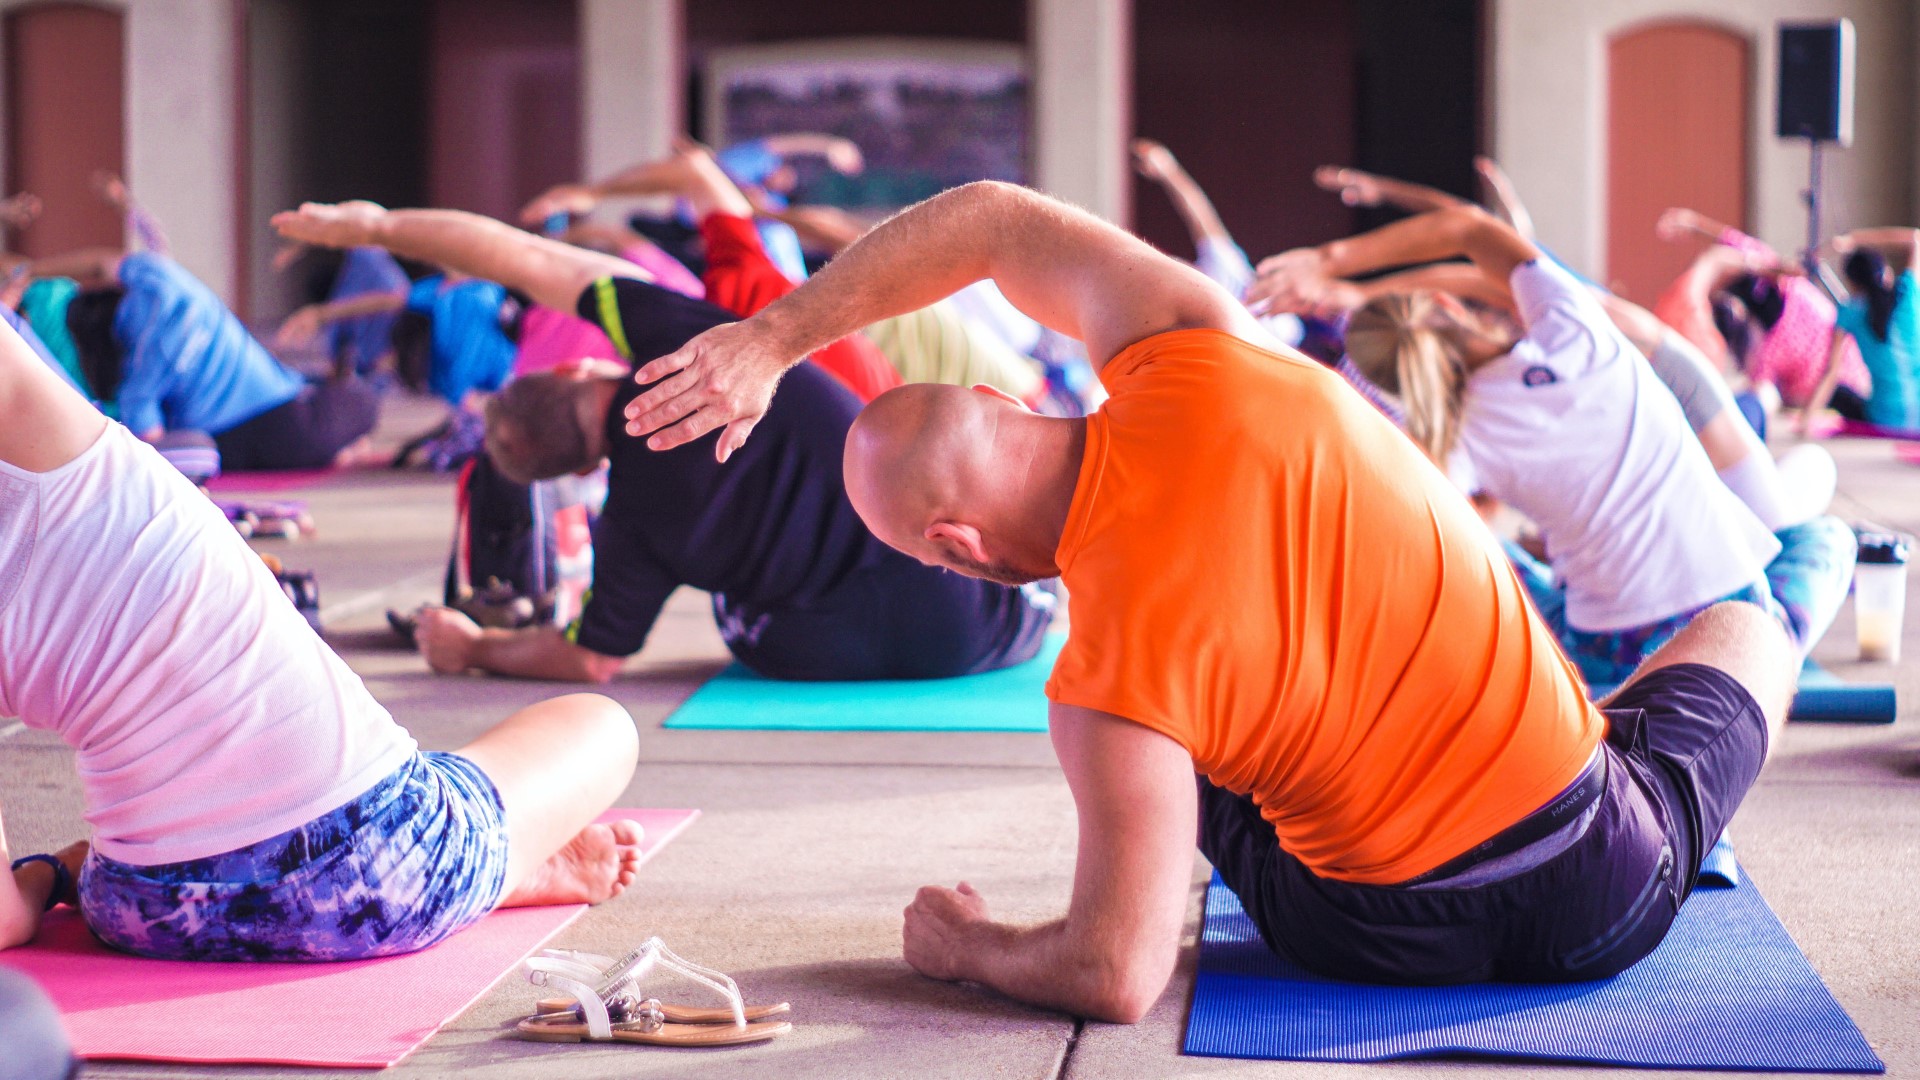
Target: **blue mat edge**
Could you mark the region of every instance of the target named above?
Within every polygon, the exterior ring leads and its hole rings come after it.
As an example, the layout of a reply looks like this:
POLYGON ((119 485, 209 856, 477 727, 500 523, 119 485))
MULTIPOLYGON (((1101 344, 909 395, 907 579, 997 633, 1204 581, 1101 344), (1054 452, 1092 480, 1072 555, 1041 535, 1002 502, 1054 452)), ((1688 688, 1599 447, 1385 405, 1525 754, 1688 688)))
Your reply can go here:
MULTIPOLYGON (((1181 1056, 1250 1061, 1282 1061, 1318 1064, 1364 1064, 1394 1061, 1495 1061, 1503 1063, 1521 1061, 1557 1065, 1580 1065, 1672 1071, 1852 1075, 1883 1075, 1888 1071, 1884 1059, 1837 996, 1833 999, 1855 1028, 1877 1068, 1770 1066, 1699 1066, 1645 1065, 1594 1057, 1487 1050, 1482 1048, 1438 1047, 1403 1053, 1389 1053, 1341 1058, 1273 1058, 1191 1049, 1194 1042, 1193 1013, 1205 981, 1217 977, 1251 978, 1209 972, 1200 967, 1208 924, 1215 916, 1207 899, 1215 885, 1226 887, 1216 870, 1202 886, 1201 918, 1195 941, 1196 959, 1195 977, 1188 998, 1181 1042, 1181 1056)), ((1744 872, 1735 887, 1752 889, 1756 887, 1744 872)))

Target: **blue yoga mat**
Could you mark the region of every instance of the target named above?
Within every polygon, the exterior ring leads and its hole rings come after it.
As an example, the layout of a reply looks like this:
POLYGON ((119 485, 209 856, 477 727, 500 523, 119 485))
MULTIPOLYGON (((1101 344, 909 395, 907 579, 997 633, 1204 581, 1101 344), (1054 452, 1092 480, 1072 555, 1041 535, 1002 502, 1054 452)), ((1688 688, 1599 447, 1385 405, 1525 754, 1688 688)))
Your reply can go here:
POLYGON ((762 678, 735 662, 700 688, 664 723, 666 728, 846 731, 951 731, 1046 732, 1048 707, 1043 688, 1066 634, 1049 633, 1038 656, 1026 663, 983 674, 944 679, 852 682, 793 682, 762 678))
POLYGON ((1668 1068, 1880 1073, 1885 1067, 1750 883, 1735 888, 1695 890, 1662 946, 1614 980, 1560 985, 1485 984, 1449 987, 1396 987, 1339 983, 1311 976, 1268 951, 1237 899, 1216 876, 1209 888, 1199 967, 1184 1047, 1188 1054, 1253 1059, 1349 1062, 1464 1055, 1668 1068))

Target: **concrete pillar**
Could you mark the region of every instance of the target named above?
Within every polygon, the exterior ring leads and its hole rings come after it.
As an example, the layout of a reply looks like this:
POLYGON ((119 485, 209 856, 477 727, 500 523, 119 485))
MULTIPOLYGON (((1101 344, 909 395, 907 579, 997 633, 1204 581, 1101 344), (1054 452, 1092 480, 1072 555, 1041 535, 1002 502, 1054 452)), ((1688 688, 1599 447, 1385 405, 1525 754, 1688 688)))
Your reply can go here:
POLYGON ((127 5, 126 156, 128 182, 143 205, 165 225, 175 259, 231 304, 239 284, 235 176, 238 52, 234 0, 141 0, 127 5))
POLYGON ((586 177, 598 178, 635 162, 666 154, 674 136, 685 131, 684 22, 682 0, 580 0, 582 115, 582 163, 586 177))
POLYGON ((1124 226, 1130 224, 1131 176, 1127 161, 1127 141, 1131 133, 1132 25, 1130 0, 1032 0, 1030 11, 1030 52, 1033 70, 1034 125, 1032 135, 1033 180, 1037 186, 1124 226))

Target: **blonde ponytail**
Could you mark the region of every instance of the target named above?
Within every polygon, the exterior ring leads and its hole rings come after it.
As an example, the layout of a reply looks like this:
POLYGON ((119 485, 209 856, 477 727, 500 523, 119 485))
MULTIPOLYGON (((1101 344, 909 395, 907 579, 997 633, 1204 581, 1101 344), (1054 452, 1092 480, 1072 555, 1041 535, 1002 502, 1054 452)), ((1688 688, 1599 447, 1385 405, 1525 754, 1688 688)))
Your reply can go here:
POLYGON ((1369 380, 1399 398, 1405 414, 1407 435, 1442 469, 1459 439, 1467 375, 1461 353, 1431 292, 1418 292, 1377 297, 1352 315, 1346 337, 1347 354, 1369 380))

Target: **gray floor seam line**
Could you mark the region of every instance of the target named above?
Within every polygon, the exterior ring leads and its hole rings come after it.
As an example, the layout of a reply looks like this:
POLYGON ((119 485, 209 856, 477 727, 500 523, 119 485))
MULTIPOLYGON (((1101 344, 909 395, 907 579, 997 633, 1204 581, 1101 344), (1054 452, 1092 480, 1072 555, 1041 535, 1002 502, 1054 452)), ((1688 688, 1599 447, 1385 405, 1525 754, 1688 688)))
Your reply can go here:
POLYGON ((1059 1065, 1055 1073, 1055 1080, 1068 1080, 1077 1046, 1085 1030, 1086 1020, 1075 1017, 1072 1029, 1062 1053, 1059 1065))
POLYGON ((432 569, 416 573, 384 586, 358 593, 345 600, 322 606, 319 615, 323 624, 344 618, 348 618, 378 607, 393 593, 414 589, 441 580, 445 572, 441 569, 432 569))

